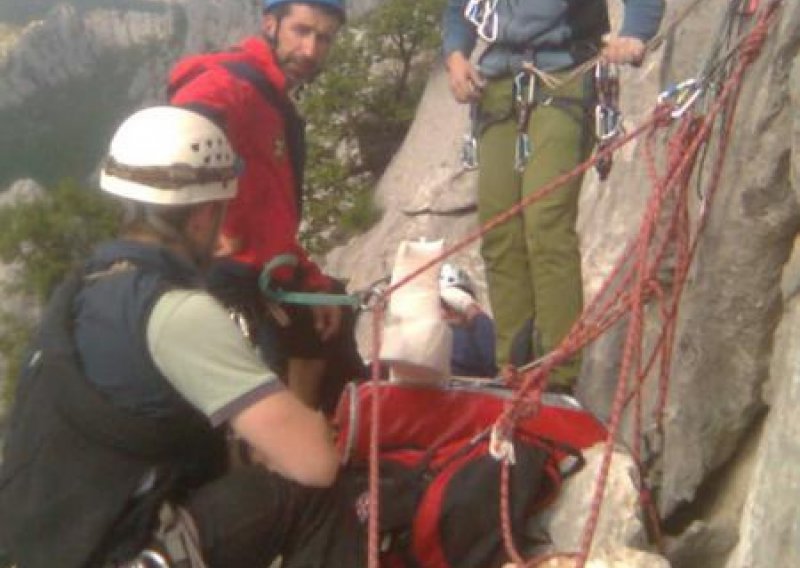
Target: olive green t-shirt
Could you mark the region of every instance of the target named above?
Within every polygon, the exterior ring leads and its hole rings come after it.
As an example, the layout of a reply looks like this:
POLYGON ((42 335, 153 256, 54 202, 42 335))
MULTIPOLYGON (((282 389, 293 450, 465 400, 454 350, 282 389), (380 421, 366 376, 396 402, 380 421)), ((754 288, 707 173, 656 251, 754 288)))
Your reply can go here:
POLYGON ((173 290, 163 294, 156 303, 148 320, 147 331, 148 348, 157 367, 177 391, 216 425, 227 421, 254 402, 284 388, 275 373, 268 369, 231 319, 226 309, 204 290, 173 290))

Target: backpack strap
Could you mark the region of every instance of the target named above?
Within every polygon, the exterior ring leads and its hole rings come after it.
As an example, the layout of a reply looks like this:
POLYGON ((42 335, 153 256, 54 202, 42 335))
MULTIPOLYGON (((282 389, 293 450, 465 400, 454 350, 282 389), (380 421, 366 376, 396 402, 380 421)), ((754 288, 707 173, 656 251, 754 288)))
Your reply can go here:
POLYGON ((43 349, 33 364, 48 366, 58 380, 53 380, 51 387, 57 391, 54 401, 56 410, 64 420, 86 437, 106 446, 113 447, 130 454, 152 459, 178 454, 189 445, 203 442, 202 438, 198 439, 198 428, 202 433, 204 424, 199 418, 187 412, 164 418, 155 418, 131 413, 111 404, 88 380, 80 369, 79 356, 71 336, 73 299, 82 287, 82 274, 76 272, 67 278, 54 295, 43 321, 42 330, 43 349))
POLYGON ((232 75, 249 83, 259 92, 265 101, 276 109, 283 117, 286 122, 286 133, 288 149, 294 175, 297 204, 298 211, 302 210, 305 158, 306 147, 305 142, 305 121, 297 112, 296 108, 286 96, 278 92, 275 88, 258 69, 245 60, 239 59, 222 62, 221 66, 228 70, 232 75))

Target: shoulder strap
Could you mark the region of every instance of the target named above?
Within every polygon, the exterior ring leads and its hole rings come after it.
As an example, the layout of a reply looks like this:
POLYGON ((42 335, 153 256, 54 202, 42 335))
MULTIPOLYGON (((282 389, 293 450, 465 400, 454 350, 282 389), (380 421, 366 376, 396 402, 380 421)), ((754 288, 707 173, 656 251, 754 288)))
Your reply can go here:
POLYGON ((222 61, 221 66, 228 70, 232 75, 249 83, 260 93, 265 102, 278 110, 285 120, 286 128, 287 143, 294 176, 298 213, 302 209, 305 157, 305 122, 289 99, 275 88, 258 69, 244 59, 222 61))
POLYGON ((198 442, 198 433, 208 431, 199 417, 183 412, 169 418, 155 418, 136 415, 109 403, 101 393, 90 384, 80 369, 79 357, 72 338, 72 300, 82 287, 82 275, 76 271, 56 292, 48 307, 42 326, 41 345, 42 349, 40 364, 52 374, 55 409, 65 420, 85 436, 99 443, 142 457, 157 458, 181 453, 181 449, 198 442))

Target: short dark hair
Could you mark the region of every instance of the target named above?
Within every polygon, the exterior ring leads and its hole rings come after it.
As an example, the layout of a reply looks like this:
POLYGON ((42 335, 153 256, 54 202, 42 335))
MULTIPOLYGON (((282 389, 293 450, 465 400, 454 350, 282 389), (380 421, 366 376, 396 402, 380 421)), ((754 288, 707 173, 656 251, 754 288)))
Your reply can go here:
POLYGON ((340 23, 344 24, 344 18, 342 12, 338 10, 334 7, 329 5, 312 2, 306 2, 302 0, 297 0, 291 2, 283 3, 263 10, 264 15, 268 14, 272 14, 279 20, 286 16, 289 12, 292 6, 296 4, 303 4, 318 9, 324 13, 339 20, 340 23))

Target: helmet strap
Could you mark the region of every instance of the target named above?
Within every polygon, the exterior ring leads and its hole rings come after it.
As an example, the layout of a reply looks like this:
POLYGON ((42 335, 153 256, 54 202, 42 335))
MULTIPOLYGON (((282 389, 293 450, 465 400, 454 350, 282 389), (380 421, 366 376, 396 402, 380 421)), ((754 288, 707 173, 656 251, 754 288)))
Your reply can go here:
POLYGON ((185 252, 190 253, 192 249, 190 241, 182 231, 172 223, 165 220, 156 209, 151 206, 142 203, 124 200, 123 205, 123 216, 122 221, 123 235, 148 241, 148 237, 159 243, 167 246, 176 247, 185 252))
POLYGON ((189 242, 183 232, 171 224, 167 222, 156 212, 149 208, 145 208, 144 222, 150 228, 167 243, 174 243, 188 249, 189 242))

